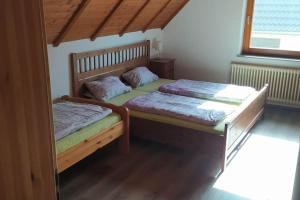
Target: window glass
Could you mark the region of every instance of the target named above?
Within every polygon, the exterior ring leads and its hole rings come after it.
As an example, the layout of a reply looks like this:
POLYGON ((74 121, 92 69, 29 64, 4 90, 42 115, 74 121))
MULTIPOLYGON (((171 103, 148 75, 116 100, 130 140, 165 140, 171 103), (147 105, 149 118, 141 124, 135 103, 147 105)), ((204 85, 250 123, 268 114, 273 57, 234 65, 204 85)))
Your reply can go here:
POLYGON ((250 42, 250 48, 254 48, 280 50, 296 51, 300 51, 300 0, 255 0, 254 6, 254 10, 253 14, 251 35, 250 42))

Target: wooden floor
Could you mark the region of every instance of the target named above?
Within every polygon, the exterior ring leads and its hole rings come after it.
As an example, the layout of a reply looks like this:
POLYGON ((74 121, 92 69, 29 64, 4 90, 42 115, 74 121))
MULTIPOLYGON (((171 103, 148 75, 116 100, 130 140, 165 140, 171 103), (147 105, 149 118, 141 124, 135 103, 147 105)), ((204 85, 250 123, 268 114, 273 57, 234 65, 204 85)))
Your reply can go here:
MULTIPOLYGON (((271 171, 264 167, 257 172, 256 166, 265 166, 263 162, 270 164, 270 162, 281 162, 280 159, 285 159, 285 155, 272 155, 276 149, 273 151, 268 151, 268 149, 280 147, 280 143, 274 143, 273 138, 277 141, 290 142, 295 145, 291 148, 287 148, 291 157, 295 157, 298 153, 298 148, 300 130, 300 112, 295 112, 274 108, 268 108, 264 120, 259 122, 252 131, 252 136, 248 139, 243 147, 230 164, 227 171, 217 179, 212 178, 219 172, 218 159, 210 154, 204 154, 200 152, 188 152, 178 149, 144 141, 134 140, 132 144, 131 153, 128 155, 121 155, 115 151, 115 148, 109 147, 96 153, 60 175, 61 200, 66 200, 109 199, 136 200, 165 199, 163 200, 187 199, 216 199, 220 200, 225 199, 231 200, 236 199, 259 199, 259 192, 251 191, 244 191, 243 188, 238 188, 236 193, 234 187, 240 186, 245 181, 245 185, 257 175, 256 179, 258 183, 263 182, 262 178, 268 179, 269 177, 262 177, 261 174, 267 174, 271 171), (253 152, 256 144, 261 144, 268 143, 268 137, 272 142, 261 152, 253 152), (261 155, 269 157, 277 156, 277 159, 273 160, 264 159, 261 155), (247 163, 247 167, 245 160, 251 161, 251 167, 247 163), (227 180, 235 180, 235 183, 229 182, 227 180), (243 178, 244 174, 251 175, 243 178), (294 147, 298 147, 295 153, 294 147), (222 181, 226 187, 222 187, 222 181)), ((282 179, 287 182, 293 182, 292 177, 295 166, 292 160, 291 163, 283 163, 283 167, 289 167, 290 174, 286 175, 289 179, 282 179)), ((267 199, 274 197, 274 191, 272 194, 266 193, 262 193, 263 197, 267 199)), ((266 182, 265 191, 272 191, 273 188, 266 182)), ((280 178, 280 173, 285 173, 276 168, 272 168, 280 178)), ((275 199, 281 196, 275 193, 275 199)), ((251 186, 247 185, 251 189, 256 188, 251 186)), ((292 194, 285 194, 285 197, 292 194)))

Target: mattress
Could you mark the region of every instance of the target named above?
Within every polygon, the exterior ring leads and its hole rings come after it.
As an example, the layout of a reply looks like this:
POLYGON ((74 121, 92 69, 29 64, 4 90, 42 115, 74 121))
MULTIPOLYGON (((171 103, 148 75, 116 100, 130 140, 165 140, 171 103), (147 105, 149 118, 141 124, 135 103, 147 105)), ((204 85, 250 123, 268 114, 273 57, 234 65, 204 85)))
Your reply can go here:
POLYGON ((106 103, 110 103, 118 106, 122 106, 123 105, 128 101, 134 98, 135 97, 147 94, 147 92, 145 92, 134 89, 130 92, 117 96, 107 101, 106 102, 106 103))
MULTIPOLYGON (((205 132, 219 135, 223 135, 224 133, 225 128, 225 124, 235 113, 232 114, 214 126, 209 126, 189 121, 166 116, 136 111, 130 111, 130 116, 132 117, 144 119, 158 122, 176 126, 182 127, 205 132)), ((138 96, 147 94, 147 93, 158 90, 159 87, 165 84, 175 82, 175 80, 164 79, 160 79, 158 80, 143 86, 137 88, 132 90, 131 92, 115 97, 109 100, 108 103, 111 103, 115 105, 121 106, 131 99, 138 96)), ((231 105, 233 104, 229 103, 227 103, 231 105)), ((255 91, 253 94, 254 95, 255 91)))
POLYGON ((121 116, 115 113, 113 113, 108 116, 100 120, 81 129, 75 132, 74 132, 67 136, 57 141, 56 142, 56 153, 57 155, 80 143, 81 142, 91 137, 108 128, 121 121, 121 116))
MULTIPOLYGON (((133 117, 154 121, 168 124, 187 128, 206 132, 221 135, 223 135, 225 127, 225 121, 226 119, 220 122, 216 125, 214 126, 210 126, 202 125, 198 123, 192 122, 185 120, 173 118, 171 117, 148 113, 135 111, 130 111, 130 116, 133 117)), ((135 89, 130 92, 116 97, 111 99, 106 102, 116 105, 120 106, 125 104, 128 101, 133 98, 138 96, 147 94, 147 92, 140 91, 136 89, 135 89)), ((154 85, 153 83, 152 86, 154 85)))
POLYGON ((155 91, 144 95, 136 97, 128 101, 125 105, 127 107, 131 110, 143 112, 172 117, 172 118, 176 118, 206 125, 214 126, 219 122, 223 120, 227 116, 234 112, 238 107, 236 106, 218 102, 205 100, 201 99, 182 96, 159 92, 160 91, 155 91))
POLYGON ((174 81, 176 80, 164 79, 161 78, 159 79, 158 80, 153 82, 137 88, 135 90, 146 92, 151 92, 156 91, 160 88, 159 87, 165 84, 176 82, 174 81))
POLYGON ((148 93, 153 91, 157 91, 160 86, 165 84, 174 82, 175 80, 164 79, 160 79, 158 80, 140 87, 134 89, 130 92, 117 96, 105 102, 110 103, 119 106, 121 106, 125 104, 126 102, 135 97, 147 94, 148 93))
POLYGON ((171 117, 154 114, 142 112, 134 111, 130 111, 130 116, 133 117, 149 120, 153 121, 167 124, 177 126, 191 129, 195 130, 202 131, 210 133, 219 135, 223 135, 224 134, 225 124, 225 120, 224 120, 220 122, 216 125, 214 126, 210 126, 204 125, 197 123, 185 120, 175 118, 171 117))
POLYGON ((256 91, 254 88, 229 84, 216 83, 210 82, 181 79, 164 85, 159 87, 159 91, 167 93, 196 98, 206 99, 214 101, 218 101, 235 104, 240 104, 248 98, 252 94, 256 91))

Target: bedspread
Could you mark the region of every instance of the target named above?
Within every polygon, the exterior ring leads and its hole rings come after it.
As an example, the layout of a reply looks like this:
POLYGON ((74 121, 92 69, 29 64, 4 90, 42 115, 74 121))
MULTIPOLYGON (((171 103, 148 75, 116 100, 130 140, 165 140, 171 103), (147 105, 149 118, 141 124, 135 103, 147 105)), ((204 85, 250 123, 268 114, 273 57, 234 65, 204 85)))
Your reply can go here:
POLYGON ((112 110, 110 109, 95 105, 78 103, 66 102, 61 103, 53 104, 53 114, 55 134, 55 139, 58 140, 68 135, 73 132, 78 130, 95 122, 102 119, 112 113, 112 110))
POLYGON ((194 98, 176 95, 164 93, 156 91, 148 94, 136 97, 130 100, 125 104, 129 109, 137 111, 146 112, 162 115, 170 116, 175 118, 182 119, 199 123, 206 125, 216 125, 219 121, 223 119, 228 115, 232 113, 237 108, 233 105, 210 101, 194 98))
POLYGON ((175 82, 162 85, 159 89, 159 91, 167 93, 198 98, 201 98, 226 102, 233 103, 241 103, 254 92, 256 92, 254 88, 242 86, 227 84, 216 83, 200 81, 188 80, 184 79, 180 79, 175 82))

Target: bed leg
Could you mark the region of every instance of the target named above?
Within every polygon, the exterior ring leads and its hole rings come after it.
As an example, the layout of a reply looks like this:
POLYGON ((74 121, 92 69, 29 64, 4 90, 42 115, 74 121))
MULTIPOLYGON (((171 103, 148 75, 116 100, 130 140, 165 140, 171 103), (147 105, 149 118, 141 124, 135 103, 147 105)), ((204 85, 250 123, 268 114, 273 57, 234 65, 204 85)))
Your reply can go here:
POLYGON ((219 178, 224 172, 226 169, 227 162, 226 161, 223 156, 220 160, 220 166, 219 164, 220 168, 221 169, 217 172, 218 173, 213 176, 213 177, 215 180, 219 178))
POLYGON ((261 121, 265 119, 265 113, 264 110, 260 118, 261 121))
POLYGON ((130 132, 129 123, 130 125, 129 111, 126 107, 122 107, 122 111, 121 113, 122 119, 124 122, 124 129, 123 134, 119 139, 118 144, 119 150, 121 153, 128 154, 130 150, 130 132))
POLYGON ((221 161, 221 173, 223 173, 226 169, 227 165, 227 161, 226 154, 225 154, 221 161))
POLYGON ((229 124, 226 123, 225 125, 224 136, 223 147, 223 151, 221 165, 221 173, 222 173, 226 170, 228 157, 227 156, 227 143, 229 130, 228 126, 229 128, 229 124))
POLYGON ((121 153, 128 154, 130 150, 129 137, 126 135, 124 135, 120 137, 118 143, 119 150, 121 153))

